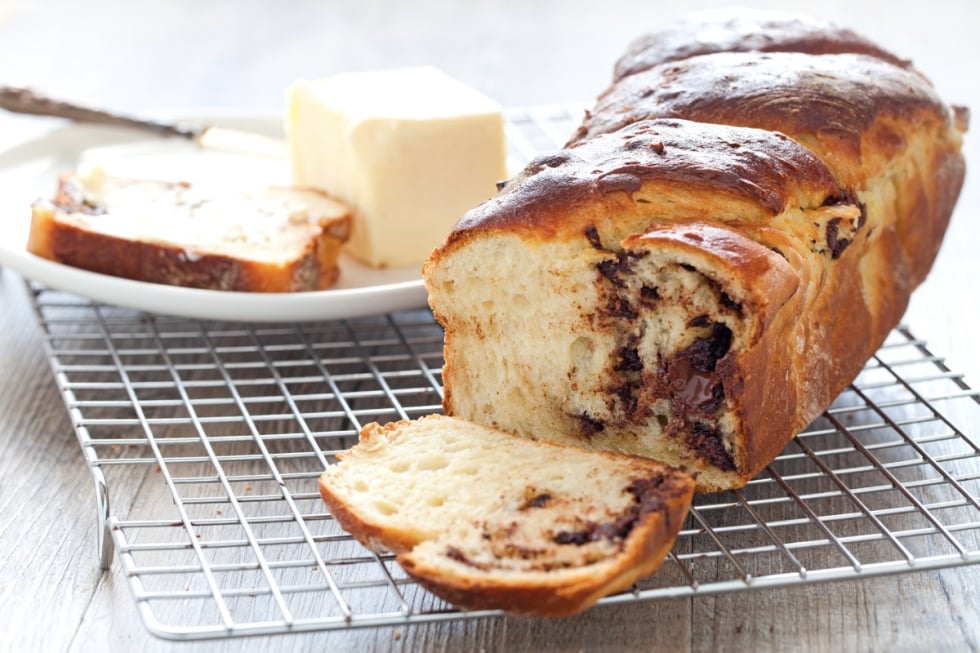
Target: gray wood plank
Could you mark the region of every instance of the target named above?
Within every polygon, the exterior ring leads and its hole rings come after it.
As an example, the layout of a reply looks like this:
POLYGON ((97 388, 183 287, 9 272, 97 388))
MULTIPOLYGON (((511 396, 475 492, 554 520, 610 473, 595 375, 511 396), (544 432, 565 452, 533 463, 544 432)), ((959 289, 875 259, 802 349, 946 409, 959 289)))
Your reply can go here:
POLYGON ((60 650, 73 639, 102 574, 94 563, 96 548, 94 485, 44 357, 41 340, 19 276, 4 270, 0 277, 0 332, 5 336, 0 342, 0 447, 0 581, 0 621, 4 632, 2 639, 15 650, 60 650))
MULTIPOLYGON (((143 626, 118 559, 104 575, 95 566, 95 506, 91 479, 45 361, 39 335, 18 277, 6 270, 0 278, 0 510, 0 619, 3 644, 15 650, 219 651, 366 650, 570 650, 979 650, 980 624, 977 611, 980 568, 972 567, 801 587, 598 608, 578 618, 555 621, 495 619, 187 644, 156 640, 143 626)), ((289 11, 266 2, 181 2, 150 5, 57 2, 21 3, 0 0, 0 56, 6 74, 52 92, 123 109, 226 107, 279 110, 285 86, 296 77, 427 62, 435 64, 511 106, 577 100, 594 96, 608 80, 611 63, 633 36, 684 8, 621 0, 526 3, 503 1, 478 7, 446 1, 405 4, 296 2, 289 11), (37 43, 74 44, 80 32, 86 35, 85 49, 37 48, 37 43)), ((980 86, 974 72, 978 44, 973 33, 980 16, 976 3, 938 0, 926 12, 914 1, 856 3, 833 0, 818 8, 912 57, 946 97, 980 107, 980 86)), ((910 305, 908 322, 975 385, 979 383, 980 352, 974 332, 980 320, 975 255, 980 229, 974 215, 980 206, 977 166, 971 166, 966 189, 936 269, 910 305)), ((113 470, 113 504, 119 515, 167 514, 173 504, 151 466, 113 470)), ((13 138, 27 122, 0 116, 0 138, 13 138)), ((966 142, 970 158, 976 161, 980 148, 972 133, 966 142)), ((814 11, 811 5, 789 2, 778 7, 814 11)))

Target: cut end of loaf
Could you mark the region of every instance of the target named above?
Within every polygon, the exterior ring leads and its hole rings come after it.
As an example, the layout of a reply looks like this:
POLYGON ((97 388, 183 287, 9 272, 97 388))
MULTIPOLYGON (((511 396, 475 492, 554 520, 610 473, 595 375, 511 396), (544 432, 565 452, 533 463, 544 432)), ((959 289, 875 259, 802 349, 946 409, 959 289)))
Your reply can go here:
MULTIPOLYGON (((479 269, 459 270, 452 255, 442 261, 440 274, 430 276, 439 298, 436 308, 447 329, 446 366, 446 410, 451 414, 530 438, 546 437, 563 443, 654 458, 694 473, 702 490, 741 486, 755 470, 755 452, 737 436, 745 430, 748 413, 757 414, 756 398, 746 395, 742 361, 765 344, 764 331, 798 289, 799 277, 780 254, 726 227, 700 222, 657 225, 621 242, 604 242, 593 228, 576 241, 540 244, 532 249, 505 238, 469 243, 466 262, 481 261, 479 269), (489 282, 509 289, 507 293, 490 293, 489 282), (463 311, 463 305, 478 306, 480 310, 463 311), (445 278, 453 291, 440 285, 445 278)), ((775 351, 774 364, 782 362, 775 351)))
POLYGON ((365 427, 361 443, 325 472, 320 483, 322 496, 341 525, 370 548, 395 550, 405 571, 436 594, 458 606, 473 609, 503 609, 516 614, 559 616, 581 611, 605 595, 625 588, 661 565, 685 517, 694 488, 690 476, 653 461, 530 441, 448 417, 433 416, 416 421, 365 427))

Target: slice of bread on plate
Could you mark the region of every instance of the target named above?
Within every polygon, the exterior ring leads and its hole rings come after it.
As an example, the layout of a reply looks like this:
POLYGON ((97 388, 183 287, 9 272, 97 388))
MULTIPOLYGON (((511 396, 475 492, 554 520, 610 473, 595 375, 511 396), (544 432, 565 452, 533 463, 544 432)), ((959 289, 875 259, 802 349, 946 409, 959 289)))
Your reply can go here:
POLYGON ((351 219, 349 208, 318 191, 283 187, 266 187, 254 190, 208 188, 190 183, 114 177, 97 168, 61 175, 54 199, 34 202, 27 250, 37 256, 95 272, 140 281, 213 290, 260 292, 289 292, 319 290, 332 286, 339 274, 338 259, 342 244, 348 239, 351 219))
POLYGON ((348 451, 320 477, 320 492, 336 520, 360 542, 376 552, 393 551, 403 569, 424 587, 453 604, 466 609, 500 609, 515 614, 555 617, 581 612, 604 596, 630 587, 636 580, 655 572, 669 552, 689 509, 695 483, 688 474, 651 460, 525 439, 450 417, 433 415, 413 421, 368 425, 361 431, 359 444, 348 451))

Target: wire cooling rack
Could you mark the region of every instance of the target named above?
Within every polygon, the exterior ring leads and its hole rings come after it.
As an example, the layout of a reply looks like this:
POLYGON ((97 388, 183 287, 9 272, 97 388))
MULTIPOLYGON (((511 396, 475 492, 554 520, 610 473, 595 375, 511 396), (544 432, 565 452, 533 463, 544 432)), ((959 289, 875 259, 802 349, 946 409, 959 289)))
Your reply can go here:
MULTIPOLYGON (((284 325, 216 323, 149 314, 100 304, 28 283, 54 375, 96 484, 100 521, 100 563, 107 567, 115 550, 148 630, 168 639, 195 639, 364 627, 480 617, 495 613, 458 611, 418 587, 390 557, 369 553, 338 527, 320 500, 316 480, 337 453, 353 445, 363 423, 416 417, 441 410, 442 331, 426 309, 350 320, 284 325)), ((758 477, 739 491, 699 496, 663 568, 630 590, 601 600, 607 604, 747 590, 980 563, 980 396, 905 328, 895 330, 852 385, 758 477)), ((510 115, 509 132, 513 156, 521 160, 561 142, 579 116, 541 111, 510 115)))

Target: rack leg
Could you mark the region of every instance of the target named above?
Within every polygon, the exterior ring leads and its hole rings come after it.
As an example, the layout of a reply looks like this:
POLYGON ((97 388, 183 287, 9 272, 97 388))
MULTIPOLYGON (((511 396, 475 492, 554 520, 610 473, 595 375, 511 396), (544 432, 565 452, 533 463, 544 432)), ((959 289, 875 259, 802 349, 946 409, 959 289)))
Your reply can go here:
POLYGON ((107 483, 102 470, 95 468, 94 471, 96 491, 97 515, 97 543, 100 569, 105 570, 109 568, 114 551, 113 541, 108 527, 110 510, 109 497, 107 483))

